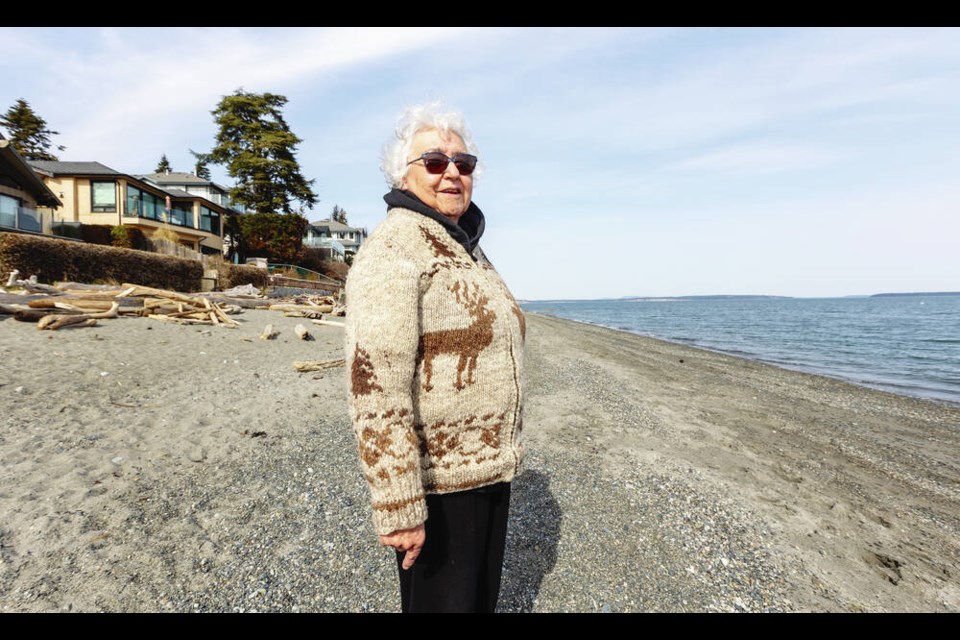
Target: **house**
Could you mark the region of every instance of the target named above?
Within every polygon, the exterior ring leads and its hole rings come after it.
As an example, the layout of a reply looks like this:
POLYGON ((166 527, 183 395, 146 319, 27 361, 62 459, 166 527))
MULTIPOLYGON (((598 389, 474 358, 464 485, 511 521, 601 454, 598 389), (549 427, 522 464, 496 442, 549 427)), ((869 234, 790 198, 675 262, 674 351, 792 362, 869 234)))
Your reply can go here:
POLYGON ((333 238, 329 226, 323 223, 309 223, 306 228, 305 234, 302 241, 304 247, 308 248, 321 250, 324 259, 333 260, 341 262, 345 261, 346 250, 343 244, 333 238))
MULTIPOLYGON (((368 235, 366 228, 355 228, 339 222, 328 219, 312 222, 308 225, 316 230, 317 234, 330 234, 326 236, 338 241, 342 245, 344 252, 344 257, 354 255, 368 235)), ((306 236, 303 244, 308 247, 306 236)))
POLYGON ((177 235, 180 244, 202 253, 223 253, 223 221, 233 210, 204 196, 173 187, 161 186, 144 178, 122 173, 97 162, 29 161, 30 165, 62 202, 61 206, 50 211, 53 216, 66 221, 108 226, 125 225, 140 229, 148 237, 161 228, 169 229, 177 235))
POLYGON ((168 171, 169 172, 144 174, 138 177, 165 189, 172 188, 194 195, 200 196, 214 203, 232 210, 237 213, 243 213, 243 210, 233 205, 230 199, 228 189, 212 181, 201 178, 192 173, 168 171))
POLYGON ((16 151, 10 141, 0 136, 0 230, 16 230, 40 233, 50 233, 55 230, 51 225, 52 220, 49 216, 45 219, 38 211, 39 207, 57 208, 63 205, 53 192, 16 151))

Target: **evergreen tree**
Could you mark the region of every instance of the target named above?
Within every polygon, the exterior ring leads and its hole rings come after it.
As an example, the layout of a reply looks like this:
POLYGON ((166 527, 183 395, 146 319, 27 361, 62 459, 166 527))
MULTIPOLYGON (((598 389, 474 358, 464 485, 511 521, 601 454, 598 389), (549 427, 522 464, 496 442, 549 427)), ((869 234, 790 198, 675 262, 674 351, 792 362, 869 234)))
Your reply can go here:
MULTIPOLYGON (((59 135, 59 132, 48 129, 46 121, 35 113, 25 99, 19 98, 0 119, 0 123, 7 132, 7 136, 17 153, 27 160, 59 160, 49 151, 52 144, 49 136, 59 135)), ((66 147, 58 144, 57 151, 63 151, 66 147)))
POLYGON ((197 177, 206 180, 211 180, 211 175, 208 166, 210 159, 210 154, 198 153, 189 148, 189 151, 194 157, 196 161, 194 172, 197 177))
POLYGON ((219 128, 214 148, 209 155, 211 161, 225 166, 229 175, 237 181, 231 192, 232 199, 257 213, 290 212, 293 200, 310 209, 318 200, 311 187, 315 180, 305 180, 295 156, 297 146, 302 140, 292 133, 284 119, 281 110, 288 100, 283 95, 247 93, 241 88, 231 95, 223 97, 212 114, 219 128))
POLYGON ((332 211, 331 216, 332 220, 343 224, 348 225, 346 211, 335 204, 332 211))
POLYGON ((154 172, 159 174, 166 173, 172 171, 172 167, 168 160, 168 159, 164 152, 154 172))
POLYGON ((230 217, 237 219, 240 233, 239 252, 243 259, 253 256, 267 257, 270 262, 292 264, 298 263, 303 255, 302 239, 306 232, 308 221, 299 214, 254 213, 230 217))

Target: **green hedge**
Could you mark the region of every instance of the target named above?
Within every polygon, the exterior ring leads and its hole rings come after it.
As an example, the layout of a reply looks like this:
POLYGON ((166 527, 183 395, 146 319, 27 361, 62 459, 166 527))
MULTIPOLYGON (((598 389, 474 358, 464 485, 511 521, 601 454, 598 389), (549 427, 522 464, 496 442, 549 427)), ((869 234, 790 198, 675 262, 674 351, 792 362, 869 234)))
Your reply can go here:
POLYGON ((80 228, 80 239, 89 244, 94 244, 107 246, 111 245, 111 226, 98 225, 82 224, 80 228))
POLYGON ((73 235, 69 237, 77 237, 87 243, 109 246, 120 246, 115 243, 116 234, 122 233, 116 229, 124 229, 131 246, 127 248, 149 251, 144 232, 140 228, 124 225, 111 226, 101 225, 81 224, 79 230, 79 235, 73 235))
POLYGON ((199 291, 203 270, 201 262, 130 249, 87 244, 24 234, 0 233, 0 274, 4 277, 14 269, 19 270, 23 279, 35 274, 39 281, 51 283, 60 280, 89 283, 98 282, 130 283, 185 292, 199 291))
POLYGON ((237 286, 241 286, 247 284, 251 284, 261 289, 269 285, 269 273, 264 269, 252 266, 244 265, 225 264, 217 266, 218 272, 218 285, 221 290, 225 290, 237 286))

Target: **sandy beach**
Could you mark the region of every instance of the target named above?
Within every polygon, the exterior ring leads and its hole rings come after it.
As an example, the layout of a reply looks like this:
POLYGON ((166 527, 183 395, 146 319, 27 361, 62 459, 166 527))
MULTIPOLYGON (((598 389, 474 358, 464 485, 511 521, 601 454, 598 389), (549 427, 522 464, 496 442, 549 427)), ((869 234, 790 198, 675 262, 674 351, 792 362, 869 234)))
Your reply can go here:
MULTIPOLYGON (((528 458, 515 483, 500 611, 960 611, 960 408, 881 392, 826 378, 593 326, 528 314, 525 431, 528 458)), ((88 328, 47 331, 0 316, 0 611, 399 611, 393 554, 376 545, 348 414, 343 368, 299 374, 293 361, 342 358, 342 328, 311 325, 314 341, 300 341, 292 330, 301 320, 270 311, 245 310, 238 329, 181 326, 125 316, 88 328), (275 341, 257 339, 267 322, 282 332, 275 341)))

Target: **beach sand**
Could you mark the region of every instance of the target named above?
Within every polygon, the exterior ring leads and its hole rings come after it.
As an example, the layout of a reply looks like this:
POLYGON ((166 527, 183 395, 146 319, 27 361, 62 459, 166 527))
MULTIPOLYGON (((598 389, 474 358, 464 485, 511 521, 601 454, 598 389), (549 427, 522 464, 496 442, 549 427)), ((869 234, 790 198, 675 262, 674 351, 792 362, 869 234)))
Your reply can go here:
MULTIPOLYGON (((500 611, 960 611, 960 408, 880 392, 821 377, 597 327, 528 314, 525 432, 528 460, 515 483, 500 611)), ((377 546, 348 416, 343 368, 298 374, 293 361, 342 358, 342 328, 310 325, 315 341, 299 341, 292 330, 301 320, 268 311, 246 310, 237 329, 172 325, 138 317, 106 320, 96 327, 48 332, 0 315, 0 611, 398 611, 393 553, 377 546), (267 322, 282 331, 275 341, 257 339, 267 322)))

